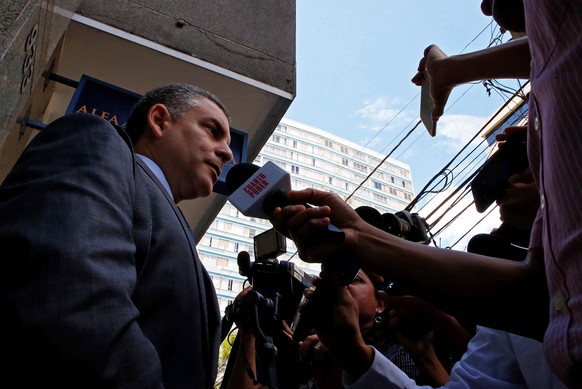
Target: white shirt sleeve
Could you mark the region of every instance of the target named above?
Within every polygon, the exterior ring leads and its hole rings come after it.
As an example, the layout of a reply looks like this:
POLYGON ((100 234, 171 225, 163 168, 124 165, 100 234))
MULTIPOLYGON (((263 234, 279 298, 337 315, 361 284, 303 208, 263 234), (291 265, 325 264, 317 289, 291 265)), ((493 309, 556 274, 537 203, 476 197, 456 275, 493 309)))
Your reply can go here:
MULTIPOLYGON (((526 347, 516 349, 507 332, 501 331, 479 326, 475 335, 468 344, 467 350, 460 361, 455 364, 451 372, 450 382, 440 388, 453 389, 527 389, 528 386, 516 352, 520 353, 519 357, 523 358, 527 355, 531 360, 531 353, 542 353, 541 347, 534 347, 538 342, 528 339, 521 340, 528 343, 526 347)), ((419 386, 403 372, 378 351, 374 349, 375 353, 373 364, 365 374, 355 381, 343 372, 342 380, 346 389, 397 389, 432 388, 428 386, 419 386)), ((549 375, 548 379, 540 382, 553 382, 557 388, 562 387, 546 368, 544 372, 542 363, 532 364, 527 365, 529 375, 536 371, 538 375, 549 375)))
POLYGON ((417 386, 414 380, 410 379, 404 372, 397 367, 376 349, 372 347, 374 351, 374 360, 372 365, 368 371, 357 380, 353 381, 345 372, 342 375, 342 383, 346 389, 373 389, 430 388, 426 387, 417 386))

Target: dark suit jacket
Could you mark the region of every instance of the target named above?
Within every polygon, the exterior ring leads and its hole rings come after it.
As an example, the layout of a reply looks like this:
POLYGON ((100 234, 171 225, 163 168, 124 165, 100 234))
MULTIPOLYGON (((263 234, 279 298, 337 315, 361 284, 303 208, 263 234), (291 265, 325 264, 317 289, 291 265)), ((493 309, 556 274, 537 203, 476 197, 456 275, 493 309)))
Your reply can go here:
POLYGON ((44 386, 86 388, 211 388, 215 381, 220 329, 219 309, 212 282, 197 256, 194 241, 182 214, 147 167, 141 163, 135 166, 133 152, 113 126, 97 116, 86 114, 74 114, 56 120, 34 138, 0 188, 0 246, 2 250, 2 324, 0 348, 7 362, 1 365, 3 382, 16 382, 18 387, 29 387, 40 382, 44 386), (136 249, 132 236, 134 189, 134 173, 143 175, 151 203, 152 233, 148 258, 138 284, 134 256, 136 249))

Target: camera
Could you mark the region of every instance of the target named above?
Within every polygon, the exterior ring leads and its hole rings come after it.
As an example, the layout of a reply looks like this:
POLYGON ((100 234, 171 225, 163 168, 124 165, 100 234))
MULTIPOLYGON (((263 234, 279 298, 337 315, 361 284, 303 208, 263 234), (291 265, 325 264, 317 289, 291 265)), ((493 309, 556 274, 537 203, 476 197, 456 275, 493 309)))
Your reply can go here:
POLYGON ((428 235, 428 229, 425 220, 416 213, 412 213, 405 210, 400 211, 393 214, 389 213, 380 214, 378 210, 368 206, 361 206, 355 209, 356 213, 366 222, 382 230, 391 234, 413 242, 427 244, 431 241, 428 235))
MULTIPOLYGON (((289 324, 293 319, 305 288, 311 287, 313 277, 288 261, 280 261, 276 258, 286 252, 286 237, 274 229, 270 229, 254 237, 254 246, 255 260, 251 261, 249 253, 245 251, 240 252, 237 259, 240 274, 247 277, 252 287, 242 298, 238 298, 227 307, 225 314, 229 323, 241 320, 247 323, 255 336, 256 364, 256 381, 268 387, 277 387, 279 381, 285 387, 296 387, 297 381, 304 378, 300 371, 300 361, 294 345, 283 334, 281 322, 285 320, 289 324)), ((228 365, 235 363, 229 359, 228 365)))
POLYGON ((266 297, 273 297, 276 293, 280 301, 279 312, 278 316, 289 319, 293 314, 305 288, 310 287, 313 276, 309 275, 289 261, 280 261, 276 258, 286 252, 286 237, 274 229, 269 229, 254 237, 255 262, 250 262, 250 258, 246 259, 238 257, 239 274, 246 276, 256 292, 260 293, 266 297))
POLYGON ((408 211, 403 210, 393 214, 387 213, 382 214, 384 229, 387 232, 413 242, 428 243, 429 240, 426 223, 417 213, 411 213, 408 211))

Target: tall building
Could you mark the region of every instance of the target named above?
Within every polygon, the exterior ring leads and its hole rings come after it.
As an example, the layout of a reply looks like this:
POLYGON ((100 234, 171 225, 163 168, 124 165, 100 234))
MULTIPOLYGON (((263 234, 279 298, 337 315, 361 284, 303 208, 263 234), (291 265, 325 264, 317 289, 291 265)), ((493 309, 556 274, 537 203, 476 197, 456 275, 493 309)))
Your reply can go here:
MULTIPOLYGON (((270 160, 291 174, 292 189, 314 188, 334 192, 346 200, 351 207, 370 206, 382 213, 394 213, 404 209, 414 197, 413 182, 410 168, 407 164, 391 159, 384 160, 385 156, 319 129, 284 118, 277 127, 253 163, 260 167, 270 160)), ((200 241, 198 249, 201 258, 214 281, 222 311, 242 289, 246 278, 238 273, 237 255, 242 251, 247 251, 253 260, 254 254, 254 236, 272 228, 270 221, 243 216, 231 203, 227 202, 200 241)), ((320 270, 320 264, 309 264, 301 261, 295 253, 295 247, 292 241, 287 240, 287 252, 277 257, 281 261, 290 261, 307 273, 317 275, 320 270)))

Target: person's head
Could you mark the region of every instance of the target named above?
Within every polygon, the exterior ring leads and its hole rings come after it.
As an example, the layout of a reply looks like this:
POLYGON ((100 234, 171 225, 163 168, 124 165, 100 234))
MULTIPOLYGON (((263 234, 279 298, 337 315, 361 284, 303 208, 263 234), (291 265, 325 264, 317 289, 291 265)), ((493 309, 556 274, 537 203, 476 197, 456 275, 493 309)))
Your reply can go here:
POLYGON ((210 92, 190 84, 170 84, 152 90, 144 95, 133 108, 126 124, 125 129, 134 144, 135 151, 153 160, 162 170, 169 184, 176 203, 182 200, 208 196, 219 176, 225 163, 233 159, 233 154, 229 147, 230 139, 229 117, 226 107, 210 92))
POLYGON ((385 309, 384 302, 380 294, 384 281, 382 277, 371 272, 365 272, 361 268, 353 282, 347 286, 351 296, 355 299, 358 304, 359 310, 359 322, 361 331, 370 330, 375 324, 375 318, 380 315, 385 309))
POLYGON ((482 13, 488 16, 492 16, 497 23, 503 28, 509 31, 516 32, 525 32, 525 16, 523 0, 482 0, 481 5, 482 13))

